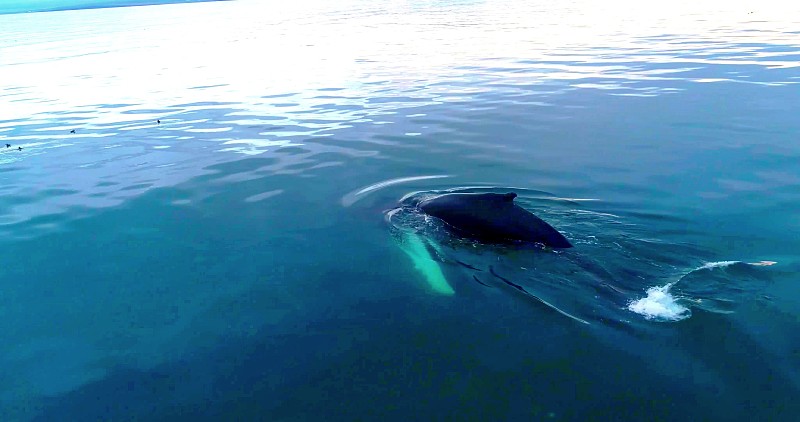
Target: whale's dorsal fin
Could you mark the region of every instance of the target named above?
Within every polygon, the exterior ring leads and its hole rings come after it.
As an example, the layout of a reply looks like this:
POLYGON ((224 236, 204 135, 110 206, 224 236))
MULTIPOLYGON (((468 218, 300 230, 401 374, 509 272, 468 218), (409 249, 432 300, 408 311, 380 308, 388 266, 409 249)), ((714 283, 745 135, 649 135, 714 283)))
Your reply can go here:
POLYGON ((514 199, 517 197, 517 194, 513 192, 509 192, 504 194, 498 193, 488 193, 479 195, 477 198, 488 201, 491 203, 498 205, 513 204, 514 199))

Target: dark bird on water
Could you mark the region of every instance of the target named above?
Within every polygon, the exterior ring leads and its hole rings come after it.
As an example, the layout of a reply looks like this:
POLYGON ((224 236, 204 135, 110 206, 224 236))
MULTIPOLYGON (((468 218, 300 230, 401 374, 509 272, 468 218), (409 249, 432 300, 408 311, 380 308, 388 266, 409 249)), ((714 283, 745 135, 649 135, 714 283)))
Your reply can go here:
POLYGON ((161 123, 160 120, 157 120, 157 124, 160 124, 161 123))
POLYGON ((6 144, 6 148, 10 148, 12 146, 10 144, 6 143, 5 146, 6 144))
POLYGON ((75 134, 76 132, 74 129, 70 131, 71 134, 75 134))
POLYGON ((18 150, 21 151, 22 151, 23 148, 22 147, 18 147, 18 150))

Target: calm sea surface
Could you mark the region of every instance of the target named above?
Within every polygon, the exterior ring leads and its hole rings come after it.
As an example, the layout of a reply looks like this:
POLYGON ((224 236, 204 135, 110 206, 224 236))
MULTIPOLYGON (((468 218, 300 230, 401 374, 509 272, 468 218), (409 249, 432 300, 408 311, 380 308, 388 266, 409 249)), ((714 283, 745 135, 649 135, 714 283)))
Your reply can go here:
POLYGON ((8 15, 0 15, 0 144, 0 192, 0 419, 5 420, 562 420, 797 420, 800 402, 800 5, 782 3, 531 1, 236 1, 8 15), (482 245, 455 238, 405 207, 391 211, 406 194, 428 195, 446 191, 518 193, 517 202, 561 230, 576 248, 560 251, 482 245), (437 270, 454 292, 442 293, 428 283, 437 270), (508 280, 550 305, 513 288, 508 280))

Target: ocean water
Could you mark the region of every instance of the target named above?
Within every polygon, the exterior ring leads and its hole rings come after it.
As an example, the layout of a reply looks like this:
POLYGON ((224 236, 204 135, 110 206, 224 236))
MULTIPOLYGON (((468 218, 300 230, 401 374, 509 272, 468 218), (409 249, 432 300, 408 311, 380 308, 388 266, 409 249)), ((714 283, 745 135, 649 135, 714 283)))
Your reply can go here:
POLYGON ((0 144, 0 216, 0 419, 5 420, 793 420, 800 411, 800 118, 800 7, 786 2, 635 2, 456 0, 374 2, 365 0, 272 2, 234 1, 0 15, 0 144), (409 199, 449 192, 512 192, 517 202, 561 230, 576 247, 560 251, 481 244, 456 237, 406 204, 409 199))

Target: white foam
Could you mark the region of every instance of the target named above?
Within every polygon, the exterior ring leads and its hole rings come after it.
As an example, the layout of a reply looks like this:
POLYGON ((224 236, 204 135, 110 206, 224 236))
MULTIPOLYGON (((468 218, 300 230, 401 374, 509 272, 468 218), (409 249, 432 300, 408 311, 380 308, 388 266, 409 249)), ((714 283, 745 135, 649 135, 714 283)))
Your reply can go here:
POLYGON ((681 306, 669 292, 672 285, 671 283, 663 286, 657 286, 649 288, 646 292, 647 296, 629 303, 628 308, 631 311, 644 316, 647 319, 666 321, 677 321, 690 317, 690 311, 687 307, 681 306))
POLYGON ((777 262, 775 261, 771 261, 761 260, 763 261, 747 263, 750 265, 757 266, 771 266, 777 264, 777 262))
POLYGON ((769 266, 773 265, 777 263, 776 261, 771 261, 761 260, 763 261, 754 262, 732 261, 728 261, 710 262, 703 265, 695 269, 695 271, 699 270, 708 269, 722 268, 727 267, 734 264, 741 263, 754 266, 769 266))
POLYGON ((718 268, 722 268, 735 264, 742 262, 740 261, 721 261, 717 262, 710 262, 703 265, 695 269, 695 271, 697 270, 710 269, 718 268))

